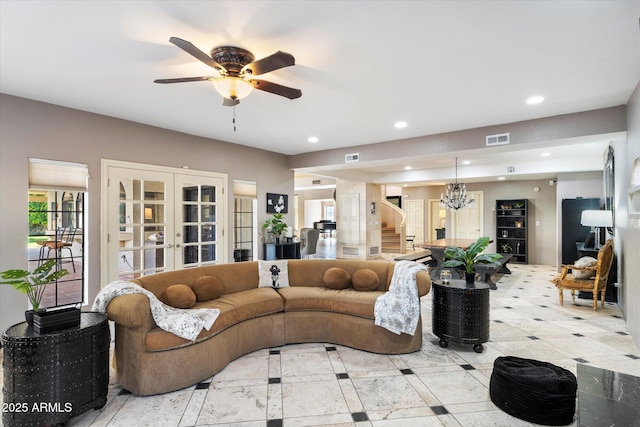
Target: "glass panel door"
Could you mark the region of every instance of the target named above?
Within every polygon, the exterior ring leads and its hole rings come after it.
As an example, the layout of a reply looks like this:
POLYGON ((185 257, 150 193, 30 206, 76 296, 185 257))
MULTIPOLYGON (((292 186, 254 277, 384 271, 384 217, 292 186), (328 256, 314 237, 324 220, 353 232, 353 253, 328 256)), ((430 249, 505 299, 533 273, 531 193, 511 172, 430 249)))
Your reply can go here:
POLYGON ((222 180, 214 178, 186 175, 175 175, 175 184, 176 204, 175 208, 176 216, 176 239, 175 264, 184 267, 213 264, 217 263, 219 259, 220 244, 222 239, 219 214, 223 212, 222 193, 222 180))
POLYGON ((118 168, 111 168, 109 189, 110 197, 110 209, 118 212, 109 214, 109 258, 110 280, 129 280, 145 275, 172 269, 173 265, 172 242, 164 238, 173 234, 173 226, 172 209, 168 209, 172 190, 173 174, 118 168))
POLYGON ((224 194, 225 179, 218 174, 181 174, 166 168, 155 168, 143 169, 146 165, 133 165, 141 168, 121 167, 117 165, 108 165, 108 201, 104 212, 107 224, 106 248, 107 264, 103 278, 105 284, 117 280, 129 280, 146 275, 194 266, 225 262, 226 242, 223 231, 226 204, 224 194))

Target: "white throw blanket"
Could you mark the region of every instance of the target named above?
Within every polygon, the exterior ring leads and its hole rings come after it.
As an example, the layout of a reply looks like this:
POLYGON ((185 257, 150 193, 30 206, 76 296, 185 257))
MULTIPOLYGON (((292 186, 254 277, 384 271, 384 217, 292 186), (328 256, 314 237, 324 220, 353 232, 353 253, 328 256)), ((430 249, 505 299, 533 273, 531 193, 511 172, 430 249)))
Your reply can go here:
POLYGON ((386 293, 377 298, 374 307, 374 314, 375 324, 384 328, 396 334, 405 333, 413 336, 415 332, 420 315, 420 304, 416 279, 417 273, 422 270, 427 271, 425 265, 410 261, 399 261, 395 266, 389 289, 386 293))
POLYGON ((158 327, 190 341, 194 341, 204 327, 208 331, 216 320, 220 313, 220 309, 193 309, 185 310, 172 307, 164 304, 151 292, 131 282, 123 281, 115 281, 104 287, 97 296, 93 305, 92 311, 105 312, 108 305, 112 299, 118 296, 130 294, 143 294, 149 298, 152 315, 158 327))

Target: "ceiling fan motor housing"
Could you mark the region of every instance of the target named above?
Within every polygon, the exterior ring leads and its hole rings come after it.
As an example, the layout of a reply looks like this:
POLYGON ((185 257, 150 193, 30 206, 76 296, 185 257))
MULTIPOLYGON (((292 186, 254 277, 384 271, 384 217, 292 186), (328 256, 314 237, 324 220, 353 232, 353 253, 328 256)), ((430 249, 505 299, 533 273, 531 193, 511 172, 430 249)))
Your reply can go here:
POLYGON ((228 76, 238 77, 244 66, 253 62, 255 58, 253 54, 249 51, 238 47, 230 46, 220 46, 211 50, 211 55, 212 59, 225 68, 228 76))

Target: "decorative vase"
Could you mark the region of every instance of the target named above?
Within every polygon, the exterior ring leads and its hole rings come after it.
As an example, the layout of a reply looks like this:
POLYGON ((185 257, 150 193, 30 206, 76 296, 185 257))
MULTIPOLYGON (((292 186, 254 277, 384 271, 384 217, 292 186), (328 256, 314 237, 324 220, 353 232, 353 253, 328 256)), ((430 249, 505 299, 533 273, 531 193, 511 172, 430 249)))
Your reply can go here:
POLYGON ((467 284, 473 284, 475 281, 475 272, 469 273, 470 272, 465 272, 465 279, 467 284))
POLYGON ((25 313, 25 319, 27 323, 29 326, 33 326, 34 316, 34 310, 26 310, 25 313))
POLYGON ((275 237, 274 240, 276 245, 280 243, 280 239, 279 237, 275 237))

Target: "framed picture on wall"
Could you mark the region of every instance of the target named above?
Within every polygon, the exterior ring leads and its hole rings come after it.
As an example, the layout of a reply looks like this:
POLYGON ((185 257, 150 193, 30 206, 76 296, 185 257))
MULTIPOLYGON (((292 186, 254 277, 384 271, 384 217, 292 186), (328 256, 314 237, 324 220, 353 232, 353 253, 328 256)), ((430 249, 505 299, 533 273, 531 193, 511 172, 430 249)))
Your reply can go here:
POLYGON ((387 200, 388 202, 393 204, 399 208, 402 208, 402 200, 400 196, 387 196, 387 200))
POLYGON ((284 214, 288 213, 288 195, 271 193, 267 193, 267 213, 280 213, 284 214))

